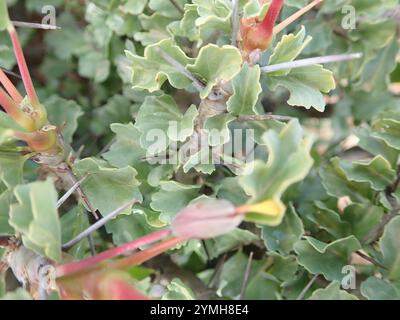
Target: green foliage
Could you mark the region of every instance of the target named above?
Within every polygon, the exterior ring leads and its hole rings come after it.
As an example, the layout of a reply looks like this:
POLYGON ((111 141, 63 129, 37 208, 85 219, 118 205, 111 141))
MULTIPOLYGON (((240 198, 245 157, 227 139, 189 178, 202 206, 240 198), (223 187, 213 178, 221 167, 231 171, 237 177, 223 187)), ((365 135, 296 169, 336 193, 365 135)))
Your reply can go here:
MULTIPOLYGON (((160 288, 159 299, 238 299, 242 292, 245 272, 253 251, 244 299, 296 299, 314 276, 319 277, 308 289, 303 298, 313 300, 400 299, 400 221, 398 216, 400 204, 399 168, 400 126, 398 19, 392 15, 400 10, 398 0, 324 0, 314 10, 275 35, 271 46, 264 52, 256 53, 248 60, 242 55, 240 37, 232 40, 233 18, 231 0, 116 0, 56 1, 51 4, 57 8, 57 24, 62 29, 51 31, 17 28, 41 102, 46 108, 50 124, 56 126, 66 147, 61 161, 52 155, 41 158, 28 152, 25 144, 15 139, 14 131, 24 131, 6 112, 0 112, 0 234, 17 235, 26 247, 58 263, 65 262, 61 252, 62 245, 74 238, 94 222, 77 191, 58 209, 57 200, 77 181, 84 178, 81 188, 87 201, 103 216, 133 200, 138 201, 93 234, 92 239, 97 253, 130 242, 161 228, 168 228, 178 212, 191 204, 210 199, 227 199, 238 208, 251 208, 240 227, 215 239, 186 241, 147 268, 136 266, 127 272, 135 285, 150 296, 160 288), (322 65, 314 64, 297 68, 290 67, 268 73, 262 68, 307 58, 361 52, 363 58, 322 65), (346 266, 354 267, 357 290, 347 290, 342 285, 346 266), (356 28, 347 27, 343 6, 350 4, 356 9, 356 28), (173 270, 165 278, 157 270, 173 270), (240 146, 232 152, 228 151, 231 144, 240 146), (199 139, 206 141, 204 145, 195 145, 199 139), (246 134, 237 137, 237 129, 246 134)), ((0 66, 15 72, 16 62, 6 28, 8 22, 7 3, 13 20, 20 16, 36 22, 46 0, 0 1, 0 66)), ((256 0, 240 0, 239 5, 240 17, 262 17, 269 8, 256 0)), ((83 259, 91 254, 90 241, 86 238, 68 250, 69 259, 83 259)), ((3 299, 27 299, 31 296, 22 289, 9 293, 0 275, 0 294, 3 299)), ((281 20, 311 1, 286 0, 281 20)), ((20 79, 9 76, 16 83, 20 79)))

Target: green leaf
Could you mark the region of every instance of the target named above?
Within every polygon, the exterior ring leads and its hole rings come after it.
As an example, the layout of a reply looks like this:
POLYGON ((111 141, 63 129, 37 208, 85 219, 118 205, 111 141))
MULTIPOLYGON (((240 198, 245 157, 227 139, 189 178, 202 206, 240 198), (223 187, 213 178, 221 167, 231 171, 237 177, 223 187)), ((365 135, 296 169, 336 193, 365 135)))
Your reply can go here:
POLYGON ((308 219, 315 223, 319 228, 325 230, 335 238, 343 238, 350 235, 350 225, 346 222, 343 221, 338 213, 330 209, 322 202, 316 201, 315 206, 316 210, 312 212, 308 219))
POLYGON ((144 57, 141 57, 128 51, 126 52, 128 57, 132 62, 133 75, 132 82, 135 89, 144 89, 153 92, 158 91, 167 79, 174 88, 183 89, 191 86, 191 81, 173 66, 162 58, 160 54, 157 50, 161 49, 162 50, 178 62, 184 66, 194 62, 194 59, 188 58, 182 50, 169 39, 165 39, 153 45, 147 46, 144 52, 144 57))
POLYGON ((278 252, 282 255, 287 256, 293 251, 293 247, 296 242, 301 239, 304 233, 304 227, 301 219, 297 214, 293 205, 290 205, 285 215, 281 224, 277 227, 273 227, 263 226, 261 236, 264 241, 266 246, 268 250, 278 252))
POLYGON ((125 4, 121 6, 121 10, 123 10, 123 11, 133 15, 138 15, 143 12, 147 4, 148 0, 127 0, 125 4))
POLYGON ((377 191, 381 191, 385 190, 388 186, 392 184, 396 177, 396 171, 392 169, 391 164, 384 158, 380 154, 371 160, 350 162, 348 161, 341 161, 341 167, 346 175, 349 181, 361 182, 365 182, 370 184, 373 190, 377 191))
MULTIPOLYGON (((268 162, 266 163, 257 160, 249 165, 250 174, 243 176, 240 180, 240 184, 247 194, 252 197, 251 203, 256 203, 268 200, 273 200, 279 202, 282 195, 289 186, 304 179, 313 165, 313 160, 310 155, 311 139, 303 137, 303 130, 297 120, 292 120, 279 134, 273 130, 269 130, 263 137, 269 152, 268 162)), ((245 218, 250 221, 275 226, 281 223, 284 214, 284 210, 275 216, 269 216, 257 214, 251 214, 245 218)))
POLYGON ((0 31, 4 30, 6 29, 9 22, 8 10, 7 5, 7 1, 5 0, 0 0, 0 31))
MULTIPOLYGON (((14 200, 13 193, 11 190, 6 190, 0 194, 0 208, 4 208, 0 211, 0 234, 15 234, 15 230, 11 227, 8 220, 9 220, 9 209, 11 205, 14 200)), ((0 256, 1 254, 1 249, 0 251, 0 256)))
POLYGON ((383 140, 391 147, 400 150, 400 114, 397 112, 384 112, 378 116, 376 120, 372 124, 373 131, 372 136, 383 140))
MULTIPOLYGON (((300 31, 296 35, 292 34, 284 35, 281 40, 276 46, 269 60, 269 65, 279 64, 281 63, 290 62, 297 58, 304 49, 309 43, 313 39, 309 35, 306 39, 306 32, 304 26, 302 26, 300 31)), ((272 76, 285 76, 290 73, 291 69, 284 70, 276 71, 268 75, 272 76)))
POLYGON ((188 137, 192 135, 194 128, 194 121, 198 114, 197 108, 193 105, 187 110, 185 114, 182 114, 173 98, 167 95, 165 95, 158 97, 150 96, 146 98, 137 116, 135 126, 142 134, 140 140, 142 148, 146 149, 148 154, 156 154, 165 151, 169 145, 171 141, 165 141, 167 136, 172 141, 185 141, 188 137), (158 137, 158 140, 153 140, 158 137), (150 146, 153 149, 149 150, 150 146))
POLYGON ((27 162, 27 157, 22 155, 18 153, 8 152, 0 152, 0 179, 7 187, 12 187, 23 182, 23 170, 26 160, 27 162))
POLYGON ((191 289, 184 284, 180 279, 176 278, 169 282, 171 283, 167 286, 168 292, 163 295, 162 300, 195 300, 195 296, 191 289))
POLYGON ((345 291, 340 289, 340 283, 337 281, 333 281, 333 282, 326 287, 327 288, 315 290, 311 296, 308 300, 357 300, 359 299, 355 296, 345 291))
POLYGON ((394 285, 389 282, 385 280, 374 277, 370 277, 361 284, 361 292, 363 296, 370 300, 396 300, 400 299, 400 293, 398 289, 394 285))
MULTIPOLYGON (((89 175, 82 185, 82 188, 93 207, 98 210, 104 215, 109 213, 135 199, 140 202, 142 198, 138 187, 139 183, 136 179, 137 171, 131 167, 126 167, 119 169, 109 167, 106 162, 92 158, 85 159, 75 163, 74 168, 75 173, 80 179, 89 173, 89 175)), ((130 213, 131 209, 130 207, 123 212, 126 213, 130 213)))
POLYGON ((160 219, 165 222, 170 223, 175 215, 182 209, 186 207, 192 200, 199 196, 199 187, 192 185, 186 185, 173 181, 164 181, 160 183, 160 190, 156 192, 152 195, 152 201, 150 205, 153 210, 161 212, 160 219))
POLYGON ((45 256, 55 261, 60 261, 61 257, 61 231, 60 222, 56 206, 58 196, 51 179, 41 182, 36 182, 15 187, 14 193, 18 203, 11 206, 10 217, 9 223, 17 232, 21 233, 24 245, 28 248, 43 256, 45 256))
POLYGON ((261 71, 259 65, 253 66, 249 66, 246 62, 242 68, 239 74, 232 80, 233 94, 227 102, 227 108, 230 113, 236 116, 243 115, 250 115, 256 113, 255 107, 262 89, 260 82, 261 71))
POLYGON ((109 76, 110 72, 110 68, 111 66, 110 61, 100 52, 92 51, 80 57, 79 61, 78 68, 79 75, 86 78, 93 79, 95 82, 100 83, 104 82, 109 76))
POLYGON ((69 145, 72 141, 73 135, 78 127, 78 120, 83 114, 81 107, 74 101, 61 98, 57 96, 54 96, 46 100, 44 104, 48 113, 48 118, 51 124, 59 127, 63 127, 62 133, 65 141, 69 145))
POLYGON ((221 80, 229 81, 235 77, 240 72, 242 64, 242 58, 239 50, 232 46, 227 46, 219 47, 213 44, 208 44, 206 47, 202 47, 194 64, 187 65, 187 69, 190 71, 202 81, 207 84, 205 89, 200 93, 200 97, 203 99, 209 95, 215 85, 221 80), (222 60, 225 63, 221 63, 222 60))
POLYGON ((208 142, 210 146, 218 146, 223 145, 229 142, 231 138, 229 127, 229 124, 235 119, 232 115, 228 114, 217 115, 209 118, 205 121, 203 129, 208 133, 208 142))
POLYGON ((359 242, 354 236, 350 236, 350 237, 339 239, 329 244, 327 244, 311 237, 307 237, 303 240, 297 242, 294 247, 299 264, 305 267, 311 274, 322 274, 327 280, 332 281, 336 280, 341 281, 344 275, 342 272, 343 267, 349 264, 351 255, 354 252, 362 248, 359 242))
POLYGON ((400 280, 400 251, 398 245, 400 242, 400 217, 395 217, 397 218, 392 219, 390 223, 386 227, 384 233, 379 243, 380 247, 383 257, 383 265, 389 270, 384 270, 387 275, 388 279, 393 280, 400 280))
POLYGON ((364 203, 372 199, 372 192, 369 186, 369 183, 362 182, 354 182, 348 180, 344 171, 340 164, 341 163, 339 158, 333 158, 327 166, 321 168, 320 175, 322 179, 322 183, 328 194, 334 197, 339 198, 343 197, 348 196, 355 202, 359 202, 364 203))
POLYGON ((384 212, 384 208, 368 204, 350 204, 345 210, 342 216, 342 220, 348 222, 351 228, 351 234, 355 235, 359 240, 363 240, 365 236, 367 236, 370 231, 381 222, 384 212))
POLYGON ((134 166, 141 163, 146 154, 145 150, 140 146, 140 133, 137 128, 134 127, 132 123, 126 124, 115 123, 111 125, 111 130, 116 134, 115 142, 111 146, 108 152, 103 155, 103 158, 108 161, 111 165, 115 167, 122 168, 128 166, 134 166))
POLYGON ((323 96, 320 92, 328 93, 336 87, 332 72, 323 68, 321 65, 314 65, 300 68, 292 69, 290 73, 283 77, 276 77, 272 76, 268 78, 271 89, 276 90, 280 85, 288 89, 290 93, 290 98, 287 103, 292 106, 300 106, 309 109, 312 107, 318 111, 323 112, 326 104, 323 96))

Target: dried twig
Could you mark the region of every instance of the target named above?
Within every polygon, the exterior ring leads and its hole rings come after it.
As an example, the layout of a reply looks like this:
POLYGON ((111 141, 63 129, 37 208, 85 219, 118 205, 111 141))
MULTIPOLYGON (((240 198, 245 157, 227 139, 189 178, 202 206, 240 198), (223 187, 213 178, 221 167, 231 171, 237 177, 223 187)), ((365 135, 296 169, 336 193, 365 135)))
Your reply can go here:
POLYGON ((386 269, 387 269, 387 268, 371 257, 365 254, 361 251, 357 251, 356 254, 365 260, 381 268, 386 269))
POLYGON ((323 1, 324 0, 315 0, 308 5, 302 8, 279 24, 274 28, 274 35, 278 34, 280 32, 286 28, 289 25, 295 21, 308 12, 317 5, 323 1))
POLYGON ((80 186, 87 178, 90 175, 88 174, 78 181, 57 201, 57 209, 61 207, 65 202, 80 186))
POLYGON ((241 291, 240 295, 239 300, 243 300, 246 292, 249 281, 249 279, 251 271, 251 267, 254 254, 252 251, 249 256, 248 261, 245 272, 242 284, 241 291))
POLYGON ((347 61, 356 59, 360 59, 362 57, 362 53, 351 53, 353 54, 348 54, 334 55, 317 57, 298 60, 284 63, 267 66, 260 68, 265 73, 271 73, 277 71, 304 67, 317 64, 322 64, 338 62, 343 61, 347 61))
POLYGON ((62 28, 60 27, 48 24, 35 23, 16 21, 11 21, 14 26, 19 27, 31 28, 35 29, 52 30, 59 30, 62 28))
POLYGON ((296 299, 297 300, 303 300, 303 299, 305 295, 312 285, 317 279, 319 275, 320 274, 316 274, 307 284, 303 290, 301 292, 296 299))
POLYGON ((88 236, 102 227, 108 222, 114 218, 124 210, 128 208, 130 206, 137 202, 137 201, 138 200, 134 199, 122 206, 113 211, 99 220, 70 241, 63 245, 63 250, 67 250, 88 236))
POLYGON ((22 77, 18 74, 4 68, 0 67, 0 68, 3 72, 16 78, 20 80, 22 80, 22 77))

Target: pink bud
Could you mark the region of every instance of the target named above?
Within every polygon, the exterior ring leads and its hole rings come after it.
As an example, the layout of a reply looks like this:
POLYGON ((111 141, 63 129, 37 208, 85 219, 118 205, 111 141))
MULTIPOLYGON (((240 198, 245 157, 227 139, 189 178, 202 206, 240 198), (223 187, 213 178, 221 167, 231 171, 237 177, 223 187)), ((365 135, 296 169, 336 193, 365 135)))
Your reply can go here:
POLYGON ((176 237, 186 239, 205 239, 217 237, 227 233, 235 229, 243 220, 243 215, 237 213, 234 205, 226 200, 209 200, 204 202, 194 204, 187 207, 177 214, 171 225, 173 233, 176 237))

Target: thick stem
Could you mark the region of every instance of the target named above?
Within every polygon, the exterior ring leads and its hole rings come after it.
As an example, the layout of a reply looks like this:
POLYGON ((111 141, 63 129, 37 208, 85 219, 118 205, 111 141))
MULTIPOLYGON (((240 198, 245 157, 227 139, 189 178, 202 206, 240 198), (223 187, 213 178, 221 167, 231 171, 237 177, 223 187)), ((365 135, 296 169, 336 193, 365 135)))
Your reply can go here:
POLYGON ((116 248, 111 249, 103 252, 97 255, 83 260, 70 263, 57 267, 57 277, 63 277, 70 274, 79 272, 85 269, 87 269, 103 261, 116 257, 125 253, 153 243, 160 240, 168 235, 172 232, 168 229, 164 229, 159 231, 152 233, 116 248))
POLYGON ((14 85, 9 79, 2 69, 0 69, 0 82, 4 87, 13 100, 18 104, 19 104, 22 102, 23 98, 14 85))
POLYGON ((20 126, 29 131, 31 131, 35 129, 35 124, 33 120, 24 114, 13 99, 1 88, 0 89, 0 104, 4 109, 20 126))
POLYGON ((18 64, 21 75, 24 85, 27 94, 33 106, 38 106, 39 102, 28 68, 26 62, 20 42, 16 31, 13 25, 10 23, 7 29, 11 39, 18 64))

